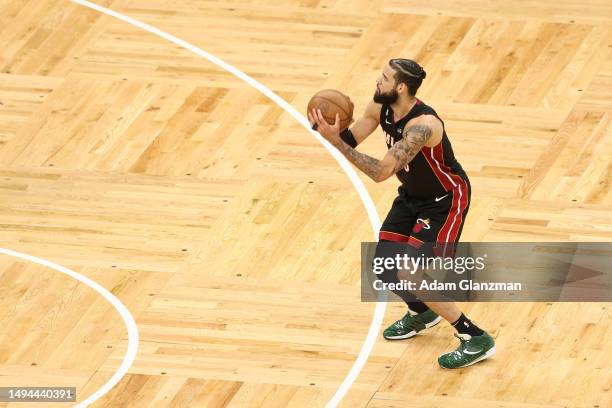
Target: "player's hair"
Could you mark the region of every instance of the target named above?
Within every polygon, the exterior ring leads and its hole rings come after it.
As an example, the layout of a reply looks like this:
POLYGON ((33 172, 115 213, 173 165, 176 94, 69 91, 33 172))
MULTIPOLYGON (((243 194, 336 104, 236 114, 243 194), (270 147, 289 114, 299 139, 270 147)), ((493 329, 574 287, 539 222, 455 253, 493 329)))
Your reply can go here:
POLYGON ((397 58, 389 60, 389 65, 396 71, 394 78, 397 84, 402 83, 406 84, 408 88, 408 92, 411 96, 415 96, 417 91, 421 84, 422 80, 426 78, 426 72, 418 63, 412 60, 408 59, 397 58))

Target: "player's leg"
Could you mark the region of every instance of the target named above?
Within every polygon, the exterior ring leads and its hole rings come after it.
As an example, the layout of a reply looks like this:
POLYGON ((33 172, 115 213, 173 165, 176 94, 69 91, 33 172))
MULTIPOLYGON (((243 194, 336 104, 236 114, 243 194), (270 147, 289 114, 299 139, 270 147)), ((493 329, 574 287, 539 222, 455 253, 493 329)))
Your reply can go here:
MULTIPOLYGON (((389 340, 399 340, 413 337, 422 330, 432 327, 440 322, 442 318, 429 308, 416 296, 412 292, 404 290, 394 290, 393 292, 401 298, 408 305, 408 310, 404 316, 392 324, 383 331, 383 337, 389 340), (424 305, 424 310, 414 311, 415 305, 424 305)), ((398 271, 395 269, 386 269, 379 277, 384 283, 395 283, 399 282, 398 271)), ((394 257, 397 251, 392 250, 388 251, 380 250, 386 243, 399 241, 390 241, 380 240, 375 256, 380 257, 394 257)), ((418 257, 419 255, 417 250, 412 249, 409 245, 405 245, 405 249, 400 250, 403 253, 408 252, 410 257, 418 257)))
MULTIPOLYGON (((466 180, 455 189, 451 190, 447 197, 439 201, 432 200, 415 203, 418 210, 418 218, 409 241, 418 246, 426 242, 435 243, 444 256, 454 252, 454 248, 461 234, 469 206, 471 193, 469 182, 466 180)), ((462 313, 455 302, 424 302, 431 310, 445 319, 454 327, 457 332, 455 336, 459 338, 460 346, 455 351, 442 355, 438 360, 440 365, 444 368, 458 368, 468 366, 491 356, 495 353, 494 339, 462 313)))
MULTIPOLYGON (((408 305, 408 311, 403 317, 395 322, 383 331, 383 336, 389 340, 397 340, 411 338, 424 329, 431 327, 440 322, 441 318, 431 310, 413 294, 407 291, 393 291, 408 305)), ((384 242, 395 242, 408 244, 411 232, 416 220, 416 216, 412 207, 403 195, 400 187, 400 194, 395 200, 393 205, 382 226, 379 235, 379 245, 377 248, 377 255, 384 250, 384 242)), ((397 271, 393 270, 388 270, 379 277, 384 282, 398 282, 397 271)))

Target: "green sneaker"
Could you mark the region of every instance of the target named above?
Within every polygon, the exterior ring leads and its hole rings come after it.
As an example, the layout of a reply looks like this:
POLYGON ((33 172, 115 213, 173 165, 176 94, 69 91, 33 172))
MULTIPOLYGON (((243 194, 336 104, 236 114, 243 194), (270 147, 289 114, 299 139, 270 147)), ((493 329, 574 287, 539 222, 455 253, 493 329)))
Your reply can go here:
POLYGON ((493 338, 485 332, 482 336, 471 336, 467 334, 454 334, 460 341, 460 345, 455 351, 441 355, 438 359, 439 365, 443 368, 452 369, 466 367, 483 360, 495 354, 495 343, 493 338))
POLYGON ((397 340, 410 338, 414 336, 419 332, 427 328, 434 326, 440 322, 443 319, 431 310, 428 310, 419 314, 413 315, 409 312, 401 319, 397 321, 383 331, 383 338, 390 340, 397 340))

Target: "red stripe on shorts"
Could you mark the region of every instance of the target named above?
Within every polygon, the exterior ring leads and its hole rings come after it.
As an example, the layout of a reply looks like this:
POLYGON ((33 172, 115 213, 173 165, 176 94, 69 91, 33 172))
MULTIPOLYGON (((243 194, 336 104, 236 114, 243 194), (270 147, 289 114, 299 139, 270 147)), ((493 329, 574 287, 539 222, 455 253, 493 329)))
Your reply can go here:
POLYGON ((392 232, 384 231, 380 231, 379 234, 379 240, 384 240, 396 242, 408 242, 410 237, 402 234, 392 232))

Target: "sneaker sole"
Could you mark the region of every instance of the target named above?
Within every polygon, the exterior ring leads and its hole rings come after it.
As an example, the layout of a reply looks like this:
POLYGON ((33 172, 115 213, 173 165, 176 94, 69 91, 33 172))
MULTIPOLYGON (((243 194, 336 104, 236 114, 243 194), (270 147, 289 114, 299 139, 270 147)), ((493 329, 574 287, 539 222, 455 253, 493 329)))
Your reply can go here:
MULTIPOLYGON (((410 338, 416 336, 418 332, 414 331, 412 331, 404 335, 396 336, 390 336, 388 337, 383 335, 384 338, 388 340, 400 340, 410 338)), ((442 320, 441 316, 438 316, 437 318, 433 320, 429 323, 425 324, 425 329, 431 328, 432 327, 436 325, 442 320)))
POLYGON ((441 366, 443 368, 447 369, 451 369, 464 368, 470 366, 479 362, 494 355, 496 351, 496 349, 494 345, 491 349, 490 349, 484 354, 473 361, 469 363, 462 366, 451 368, 449 368, 441 366))

